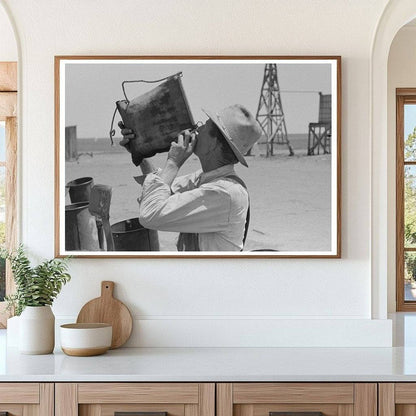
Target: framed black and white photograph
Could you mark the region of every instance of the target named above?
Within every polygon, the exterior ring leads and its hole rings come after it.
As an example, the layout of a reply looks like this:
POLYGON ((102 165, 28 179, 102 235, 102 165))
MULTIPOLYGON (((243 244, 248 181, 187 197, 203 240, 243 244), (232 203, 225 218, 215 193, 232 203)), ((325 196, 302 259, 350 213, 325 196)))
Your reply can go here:
POLYGON ((288 257, 340 257, 341 115, 341 58, 337 56, 233 57, 136 57, 56 56, 55 61, 55 155, 56 163, 55 256, 100 257, 239 257, 249 258, 288 257))

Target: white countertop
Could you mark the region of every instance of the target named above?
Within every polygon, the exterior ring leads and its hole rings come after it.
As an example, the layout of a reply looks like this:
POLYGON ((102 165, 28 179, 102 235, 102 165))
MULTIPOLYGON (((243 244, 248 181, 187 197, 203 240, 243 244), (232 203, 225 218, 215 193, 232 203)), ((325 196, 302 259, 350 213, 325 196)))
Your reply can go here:
POLYGON ((53 355, 20 355, 16 349, 6 348, 5 331, 0 331, 0 381, 72 382, 83 381, 131 382, 202 381, 210 382, 237 381, 416 381, 416 347, 379 348, 121 348, 96 357, 69 357, 57 349, 53 355))

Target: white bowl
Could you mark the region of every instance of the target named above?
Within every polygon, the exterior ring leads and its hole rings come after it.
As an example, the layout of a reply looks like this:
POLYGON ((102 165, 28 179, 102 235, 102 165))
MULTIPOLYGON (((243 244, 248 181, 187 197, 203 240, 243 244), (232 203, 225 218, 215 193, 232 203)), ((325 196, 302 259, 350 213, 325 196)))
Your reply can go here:
POLYGON ((71 324, 61 325, 60 330, 61 348, 67 355, 76 356, 90 356, 103 354, 111 347, 112 335, 112 327, 110 324, 102 323, 75 323, 71 324))

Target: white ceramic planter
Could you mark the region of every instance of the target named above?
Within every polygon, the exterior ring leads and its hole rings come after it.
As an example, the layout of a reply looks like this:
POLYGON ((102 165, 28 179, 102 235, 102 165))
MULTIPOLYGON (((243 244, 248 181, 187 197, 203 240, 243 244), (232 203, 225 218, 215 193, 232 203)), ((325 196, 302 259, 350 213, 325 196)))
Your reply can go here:
POLYGON ((20 316, 19 323, 19 351, 23 354, 48 354, 53 352, 55 339, 54 329, 55 327, 55 318, 50 306, 37 306, 35 307, 27 306, 20 316))

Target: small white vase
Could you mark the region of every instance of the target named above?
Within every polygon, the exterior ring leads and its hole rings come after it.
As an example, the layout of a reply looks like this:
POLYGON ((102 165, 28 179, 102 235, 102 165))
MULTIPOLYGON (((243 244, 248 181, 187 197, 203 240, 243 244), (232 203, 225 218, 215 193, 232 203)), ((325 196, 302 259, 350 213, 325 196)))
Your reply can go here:
POLYGON ((55 330, 55 318, 50 306, 27 306, 25 308, 20 316, 19 323, 19 351, 23 354, 48 354, 53 352, 55 339, 54 328, 55 330))

